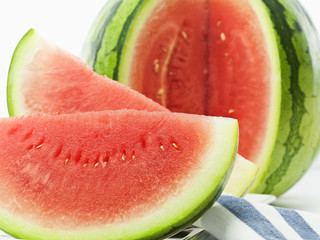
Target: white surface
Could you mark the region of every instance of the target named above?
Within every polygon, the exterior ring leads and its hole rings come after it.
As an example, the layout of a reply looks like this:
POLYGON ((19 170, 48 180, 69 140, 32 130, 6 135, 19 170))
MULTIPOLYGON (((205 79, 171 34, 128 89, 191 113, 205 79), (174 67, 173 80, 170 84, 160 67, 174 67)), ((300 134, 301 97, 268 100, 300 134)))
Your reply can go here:
MULTIPOLYGON (((81 48, 86 34, 95 17, 105 3, 105 0, 84 1, 68 0, 43 1, 37 0, 11 0, 7 1, 3 0, 0 3, 0 27, 1 31, 0 44, 0 117, 7 117, 6 96, 6 79, 11 57, 15 47, 20 39, 28 29, 35 28, 39 33, 52 42, 56 43, 73 54, 80 55, 81 48)), ((275 204, 283 206, 315 212, 320 214, 320 192, 319 188, 320 178, 320 162, 318 160, 304 178, 292 189, 277 200, 275 204)), ((301 0, 303 4, 313 20, 317 28, 320 29, 319 0, 301 0)))
POLYGON ((7 116, 6 95, 6 78, 12 55, 17 44, 22 37, 30 28, 34 28, 44 37, 50 41, 57 44, 72 53, 79 56, 86 35, 95 17, 107 0, 80 1, 72 0, 51 0, 47 1, 35 0, 1 0, 0 3, 0 88, 0 117, 7 116))

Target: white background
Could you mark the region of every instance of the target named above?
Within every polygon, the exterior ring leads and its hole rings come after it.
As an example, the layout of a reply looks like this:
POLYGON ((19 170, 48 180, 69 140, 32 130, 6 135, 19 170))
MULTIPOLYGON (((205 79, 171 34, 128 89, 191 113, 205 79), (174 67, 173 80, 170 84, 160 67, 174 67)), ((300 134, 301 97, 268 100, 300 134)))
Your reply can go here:
POLYGON ((7 75, 12 55, 17 44, 24 34, 31 28, 33 28, 52 43, 56 43, 63 48, 76 55, 80 56, 81 49, 86 35, 95 17, 107 0, 52 0, 48 1, 42 0, 0 0, 0 117, 8 116, 6 102, 6 85, 7 75))
MULTIPOLYGON (((6 103, 6 84, 7 74, 12 54, 17 44, 21 38, 30 28, 34 28, 43 36, 52 42, 58 44, 63 48, 76 55, 80 56, 81 49, 86 35, 95 17, 107 0, 76 0, 57 0, 53 1, 35 0, 0 0, 0 117, 8 117, 6 103)), ((280 198, 276 204, 299 209, 303 209, 320 213, 320 192, 315 183, 319 182, 320 176, 320 158, 305 177, 291 190, 280 198)), ((320 5, 319 0, 300 0, 311 17, 316 27, 320 30, 320 5)))

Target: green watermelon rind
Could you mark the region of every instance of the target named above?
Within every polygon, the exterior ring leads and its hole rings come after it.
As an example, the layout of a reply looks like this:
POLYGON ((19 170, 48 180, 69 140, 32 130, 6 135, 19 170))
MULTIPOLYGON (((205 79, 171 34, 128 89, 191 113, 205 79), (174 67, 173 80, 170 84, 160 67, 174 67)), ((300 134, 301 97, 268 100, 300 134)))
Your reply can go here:
POLYGON ((303 175, 307 170, 315 158, 319 148, 319 137, 320 127, 318 123, 320 120, 320 113, 319 109, 320 103, 319 93, 320 89, 320 58, 319 60, 320 44, 316 32, 307 14, 297 1, 279 0, 263 0, 264 8, 271 20, 279 54, 281 71, 281 107, 278 131, 274 147, 267 170, 260 182, 258 180, 252 187, 251 192, 271 194, 279 196, 294 185, 303 175), (282 34, 278 34, 281 30, 282 34))
MULTIPOLYGON (((272 194, 278 196, 290 189, 305 173, 315 158, 320 145, 319 127, 317 123, 320 119, 319 110, 320 100, 319 96, 320 88, 319 83, 320 75, 320 57, 319 43, 316 32, 307 14, 296 0, 292 1, 286 0, 249 0, 252 7, 256 11, 268 45, 273 72, 273 76, 271 104, 267 136, 261 155, 257 161, 260 171, 250 192, 272 194), (290 66, 291 57, 296 57, 298 65, 290 66), (295 78, 290 76, 298 70, 295 78), (290 52, 294 52, 297 56, 291 56, 290 52)), ((129 72, 124 70, 130 63, 130 57, 134 50, 135 38, 142 29, 143 23, 147 21, 151 11, 160 1, 139 1, 140 5, 133 9, 137 9, 133 17, 126 27, 125 40, 121 39, 122 45, 125 50, 118 50, 117 63, 119 71, 115 75, 113 66, 107 64, 103 49, 97 45, 86 53, 87 58, 97 53, 95 60, 91 65, 98 74, 113 74, 108 76, 128 86, 129 72)), ((112 26, 106 25, 101 44, 108 43, 110 36, 107 32, 112 30, 112 26)), ((126 18, 124 9, 120 8, 115 12, 111 12, 113 16, 120 16, 126 18)), ((83 48, 86 49, 94 37, 89 34, 83 48)), ((97 29, 93 26, 91 31, 103 31, 103 29, 97 29)), ((101 12, 110 12, 109 8, 104 8, 101 12)), ((114 43, 119 35, 115 35, 113 39, 114 43)), ((96 22, 101 21, 98 15, 96 22)), ((134 13, 128 11, 128 16, 134 13)))
POLYGON ((252 186, 256 178, 259 171, 259 168, 255 164, 250 161, 245 159, 241 156, 238 153, 236 160, 232 173, 229 179, 225 188, 224 189, 224 193, 226 193, 233 196, 239 197, 243 197, 248 193, 252 186))
POLYGON ((9 116, 15 116, 20 115, 24 112, 25 106, 23 98, 22 100, 23 95, 21 94, 23 85, 16 81, 23 79, 21 68, 27 65, 30 60, 27 56, 33 56, 33 53, 37 51, 37 46, 43 41, 34 29, 30 29, 23 37, 20 41, 13 54, 10 65, 8 73, 7 86, 7 104, 9 116))
POLYGON ((181 230, 194 222, 209 208, 221 194, 230 175, 237 151, 238 143, 238 125, 236 120, 219 118, 213 120, 213 128, 207 130, 212 132, 211 136, 214 144, 209 144, 203 154, 201 167, 198 169, 197 173, 186 177, 188 181, 179 194, 171 198, 161 207, 143 217, 130 221, 89 229, 63 230, 58 227, 53 229, 48 229, 41 226, 41 222, 32 222, 22 218, 17 215, 13 215, 3 208, 0 209, 0 225, 1 229, 18 238, 33 240, 55 240, 59 239, 78 240, 88 240, 92 239, 97 240, 112 239, 116 240, 131 239, 159 239, 175 233, 181 230))
POLYGON ((134 19, 136 14, 143 5, 149 5, 143 0, 133 0, 129 2, 115 0, 108 2, 99 14, 98 20, 94 22, 94 26, 86 41, 90 47, 91 51, 83 47, 83 55, 89 66, 93 67, 94 69, 101 68, 106 69, 106 65, 113 67, 107 69, 107 73, 103 74, 108 76, 112 79, 117 79, 118 75, 119 65, 121 61, 119 57, 122 53, 123 44, 127 37, 127 31, 131 25, 130 19, 134 19), (102 51, 97 52, 94 56, 90 55, 99 47, 102 51), (100 29, 106 27, 108 28, 104 31, 96 31, 93 29, 100 29), (103 41, 106 35, 108 36, 108 42, 103 41), (105 61, 98 61, 102 58, 105 61))
MULTIPOLYGON (((104 32, 105 31, 96 31, 96 29, 104 29, 104 27, 110 25, 110 23, 113 17, 112 12, 116 12, 117 8, 118 8, 122 1, 123 0, 118 0, 116 1, 108 1, 104 6, 98 16, 99 21, 96 21, 90 29, 88 36, 90 36, 90 39, 87 39, 88 43, 90 42, 90 47, 86 48, 87 49, 82 49, 82 56, 86 56, 88 57, 84 60, 91 66, 94 62, 96 57, 96 55, 92 56, 91 54, 92 50, 98 48, 96 47, 101 47, 100 42, 103 36, 104 32)), ((116 32, 115 28, 114 31, 116 32)))

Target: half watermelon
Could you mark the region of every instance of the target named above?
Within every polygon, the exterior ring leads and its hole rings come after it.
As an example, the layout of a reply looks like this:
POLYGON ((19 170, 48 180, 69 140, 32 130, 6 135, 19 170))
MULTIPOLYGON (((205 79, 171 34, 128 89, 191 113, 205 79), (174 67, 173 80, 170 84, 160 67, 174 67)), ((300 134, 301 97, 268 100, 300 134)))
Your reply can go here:
POLYGON ((254 192, 280 195, 290 188, 303 174, 310 165, 319 147, 320 93, 320 45, 317 34, 308 16, 296 0, 163 0, 138 0, 126 1, 110 0, 103 8, 92 27, 84 47, 84 57, 97 73, 106 75, 136 90, 173 111, 219 116, 233 117, 239 120, 240 132, 239 153, 259 165, 260 171, 252 190, 254 192))
POLYGON ((230 174, 237 150, 238 130, 237 121, 233 119, 208 117, 185 114, 128 110, 118 110, 87 113, 54 115, 38 114, 12 118, 0 119, 1 136, 0 141, 0 228, 18 238, 40 240, 63 239, 92 240, 107 239, 159 239, 177 232, 200 217, 205 210, 210 207, 222 191, 230 174))

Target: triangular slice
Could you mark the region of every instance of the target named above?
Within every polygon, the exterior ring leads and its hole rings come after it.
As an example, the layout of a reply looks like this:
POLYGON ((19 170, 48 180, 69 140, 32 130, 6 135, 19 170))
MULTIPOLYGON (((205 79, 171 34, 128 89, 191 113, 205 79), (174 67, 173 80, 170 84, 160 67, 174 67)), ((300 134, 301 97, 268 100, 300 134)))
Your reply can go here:
POLYGON ((131 109, 155 111, 168 111, 167 109, 147 98, 143 95, 103 76, 97 74, 83 61, 79 58, 61 49, 57 46, 48 42, 34 30, 32 29, 26 33, 17 46, 13 56, 9 70, 7 92, 8 108, 10 116, 14 116, 26 114, 35 111, 49 113, 67 113, 122 109, 126 108, 131 109))
POLYGON ((53 115, 40 114, 1 119, 0 124, 1 133, 0 146, 0 228, 18 238, 43 240, 58 239, 96 240, 103 239, 158 239, 177 232, 193 222, 213 203, 220 194, 230 174, 237 150, 238 134, 238 125, 236 120, 228 118, 219 118, 175 113, 153 112, 129 110, 84 113, 53 115))

